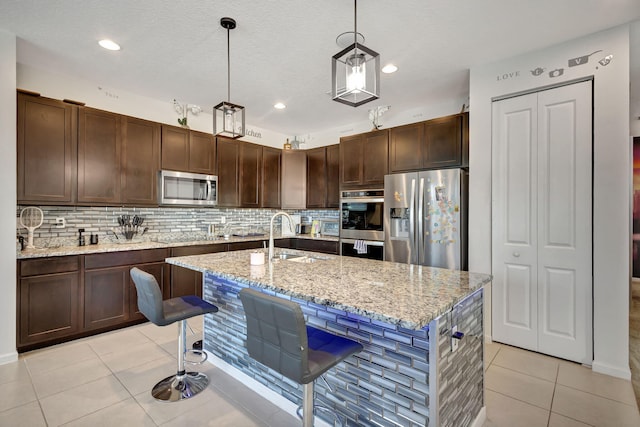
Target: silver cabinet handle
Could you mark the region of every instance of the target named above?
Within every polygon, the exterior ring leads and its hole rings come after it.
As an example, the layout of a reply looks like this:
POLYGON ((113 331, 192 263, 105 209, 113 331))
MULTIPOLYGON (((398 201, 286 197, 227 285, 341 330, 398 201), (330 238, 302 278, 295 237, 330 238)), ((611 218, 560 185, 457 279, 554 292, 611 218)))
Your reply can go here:
POLYGON ((517 258, 520 257, 520 253, 519 252, 515 252, 514 251, 513 256, 517 258))

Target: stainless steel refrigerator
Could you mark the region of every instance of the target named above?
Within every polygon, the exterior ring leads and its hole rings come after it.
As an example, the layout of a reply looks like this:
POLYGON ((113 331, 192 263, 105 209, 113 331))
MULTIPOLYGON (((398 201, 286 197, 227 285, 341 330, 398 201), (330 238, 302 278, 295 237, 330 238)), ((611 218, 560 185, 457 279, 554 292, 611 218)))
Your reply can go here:
POLYGON ((467 270, 467 237, 468 171, 461 169, 442 169, 411 173, 386 175, 384 183, 384 203, 385 261, 389 261, 460 270, 467 270))

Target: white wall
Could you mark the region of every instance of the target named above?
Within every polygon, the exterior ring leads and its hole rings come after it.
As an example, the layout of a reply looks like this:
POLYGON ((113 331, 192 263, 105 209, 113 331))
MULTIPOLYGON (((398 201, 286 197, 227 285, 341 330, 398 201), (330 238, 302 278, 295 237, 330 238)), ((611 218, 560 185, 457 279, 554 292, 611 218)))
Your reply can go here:
MULTIPOLYGON (((491 105, 492 98, 594 75, 594 258, 594 281, 593 285, 594 307, 594 353, 593 370, 624 378, 630 378, 628 358, 628 322, 630 263, 630 195, 631 151, 629 133, 629 30, 626 25, 539 51, 525 54, 496 63, 475 67, 471 70, 470 89, 470 203, 469 269, 473 271, 491 273, 491 105), (599 50, 583 65, 568 68, 568 59, 587 55, 599 50), (611 53, 614 57, 609 65, 601 66, 598 61, 611 53), (563 68, 563 76, 550 77, 549 72, 563 68), (546 69, 542 75, 534 76, 530 71, 540 67, 546 69)), ((490 315, 490 306, 485 312, 490 315)))
POLYGON ((2 173, 2 183, 0 190, 0 223, 5 224, 0 230, 0 286, 1 290, 0 305, 0 364, 17 360, 16 343, 16 247, 15 243, 16 203, 16 121, 16 36, 0 30, 0 112, 0 146, 3 154, 0 158, 0 169, 2 173))

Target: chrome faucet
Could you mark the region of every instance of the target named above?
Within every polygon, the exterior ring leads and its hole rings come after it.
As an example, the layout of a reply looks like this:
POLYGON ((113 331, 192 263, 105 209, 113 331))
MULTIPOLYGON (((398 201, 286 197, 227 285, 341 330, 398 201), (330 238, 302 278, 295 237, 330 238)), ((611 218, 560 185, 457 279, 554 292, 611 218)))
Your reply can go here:
POLYGON ((293 224, 293 220, 289 214, 283 211, 279 211, 274 214, 271 219, 270 224, 269 240, 268 259, 270 263, 273 258, 274 254, 274 251, 273 227, 274 219, 278 216, 286 216, 289 220, 291 225, 293 224))

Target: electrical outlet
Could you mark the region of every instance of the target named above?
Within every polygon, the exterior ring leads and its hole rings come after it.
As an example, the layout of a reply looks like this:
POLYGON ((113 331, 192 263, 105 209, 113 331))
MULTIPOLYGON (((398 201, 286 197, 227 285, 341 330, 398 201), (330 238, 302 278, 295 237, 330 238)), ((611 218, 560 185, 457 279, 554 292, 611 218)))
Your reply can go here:
POLYGON ((225 224, 226 222, 226 217, 222 216, 221 218, 220 216, 220 222, 221 224, 225 224))
POLYGON ((459 338, 457 338, 456 333, 457 335, 458 328, 457 326, 453 326, 452 329, 451 344, 451 348, 452 352, 455 352, 458 348, 459 342, 459 338))
POLYGON ((57 217, 56 219, 55 217, 55 224, 56 224, 55 228, 57 228, 62 229, 66 227, 66 222, 65 218, 61 217, 57 217))

